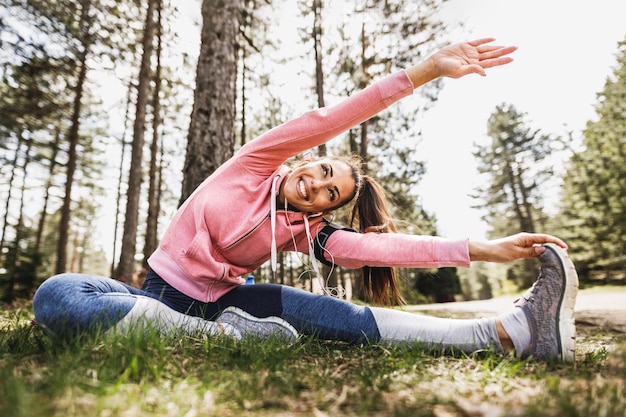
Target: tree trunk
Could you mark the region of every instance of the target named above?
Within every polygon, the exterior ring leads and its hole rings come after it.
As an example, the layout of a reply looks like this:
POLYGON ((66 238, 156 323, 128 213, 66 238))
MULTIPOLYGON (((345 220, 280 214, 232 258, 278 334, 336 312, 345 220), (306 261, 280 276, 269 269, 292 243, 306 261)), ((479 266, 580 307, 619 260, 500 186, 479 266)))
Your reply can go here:
POLYGON ((120 258, 116 273, 117 278, 123 279, 132 275, 135 269, 135 262, 137 231, 139 215, 139 199, 141 191, 142 177, 143 151, 145 132, 145 124, 146 110, 149 98, 151 63, 153 48, 153 38, 155 34, 156 24, 154 16, 159 0, 149 0, 146 16, 142 46, 143 52, 141 66, 139 75, 137 101, 135 119, 133 130, 133 137, 127 195, 127 200, 120 258))
MULTIPOLYGON (((316 92, 318 100, 318 107, 320 108, 325 107, 324 90, 323 82, 324 78, 322 63, 322 59, 323 55, 321 41, 323 33, 321 24, 322 22, 321 12, 323 7, 322 0, 314 0, 312 5, 313 9, 314 20, 312 33, 313 35, 315 58, 315 68, 316 88, 316 92)), ((318 146, 318 155, 324 158, 327 154, 326 144, 322 144, 318 146)))
POLYGON ((131 101, 132 81, 129 81, 127 92, 126 105, 124 121, 124 128, 121 140, 121 156, 117 188, 116 201, 116 206, 114 225, 113 245, 112 252, 112 257, 110 269, 110 275, 115 277, 115 265, 117 253, 117 237, 119 225, 120 209, 120 205, 122 193, 121 187, 122 188, 124 173, 124 164, 126 152, 126 148, 128 144, 126 140, 126 129, 129 113, 131 101))
POLYGON ((48 171, 48 177, 45 188, 43 205, 40 216, 36 233, 35 252, 40 253, 43 238, 43 234, 46 223, 48 205, 50 198, 50 191, 52 187, 53 176, 57 163, 57 158, 61 135, 60 132, 60 128, 57 129, 54 142, 52 146, 52 153, 50 159, 50 165, 48 171))
MULTIPOLYGON (((24 237, 24 202, 27 180, 27 168, 30 161, 30 154, 32 147, 32 139, 25 139, 26 149, 24 157, 24 161, 21 168, 23 175, 22 185, 20 189, 18 219, 15 228, 14 253, 4 265, 9 273, 5 298, 10 301, 14 299, 16 287, 23 281, 33 281, 32 276, 26 277, 20 276, 20 266, 22 251, 22 246, 21 242, 24 237)), ((27 125, 25 131, 31 131, 27 125)))
POLYGON ((246 87, 246 80, 248 69, 246 62, 247 54, 245 48, 242 48, 242 55, 241 60, 242 64, 241 87, 241 113, 240 142, 240 146, 246 145, 247 141, 247 115, 246 108, 247 102, 246 87))
POLYGON ((82 42, 82 51, 80 56, 79 65, 80 66, 75 88, 75 94, 71 119, 71 125, 68 134, 68 139, 69 145, 65 189, 65 194, 61 211, 61 218, 59 224, 59 229, 57 245, 57 257, 55 271, 58 274, 66 271, 67 257, 67 246, 69 238, 69 229, 72 199, 71 195, 77 162, 76 150, 79 139, 80 116, 82 108, 82 99, 87 72, 87 57, 91 42, 88 28, 89 26, 89 14, 91 6, 91 0, 83 0, 82 5, 80 23, 82 30, 83 37, 82 42))
POLYGON ((149 172, 148 211, 145 240, 143 253, 144 257, 143 264, 144 268, 148 268, 147 260, 157 247, 158 243, 158 220, 160 209, 160 182, 158 166, 159 154, 159 130, 161 122, 160 113, 160 103, 159 98, 161 83, 161 53, 162 49, 161 40, 162 25, 161 18, 161 6, 159 3, 157 11, 157 29, 156 69, 154 74, 153 111, 153 132, 152 142, 150 148, 150 161, 149 172))
POLYGON ((204 0, 202 6, 203 25, 201 37, 201 49, 197 67, 195 96, 189 131, 180 204, 190 195, 201 182, 232 156, 234 149, 234 134, 236 83, 240 28, 243 18, 244 4, 242 0, 223 1, 211 0, 204 0))
POLYGON ((5 204, 5 210, 3 222, 2 232, 0 238, 0 254, 4 254, 6 230, 9 222, 10 202, 12 198, 13 187, 17 171, 17 167, 19 158, 19 154, 21 150, 22 146, 24 142, 22 135, 18 135, 18 141, 12 163, 11 173, 8 184, 9 185, 7 198, 5 204))

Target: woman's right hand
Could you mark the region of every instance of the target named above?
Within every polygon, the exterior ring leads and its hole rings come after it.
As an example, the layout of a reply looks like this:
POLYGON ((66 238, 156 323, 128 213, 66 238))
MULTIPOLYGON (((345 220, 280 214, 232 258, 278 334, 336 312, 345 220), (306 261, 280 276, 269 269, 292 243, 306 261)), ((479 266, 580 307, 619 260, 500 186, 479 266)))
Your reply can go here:
POLYGON ((405 69, 415 88, 435 79, 443 76, 451 78, 457 78, 474 73, 484 76, 486 75, 485 69, 508 64, 514 60, 508 55, 517 50, 517 46, 508 46, 488 45, 495 38, 485 38, 451 45, 436 52, 423 62, 405 69))

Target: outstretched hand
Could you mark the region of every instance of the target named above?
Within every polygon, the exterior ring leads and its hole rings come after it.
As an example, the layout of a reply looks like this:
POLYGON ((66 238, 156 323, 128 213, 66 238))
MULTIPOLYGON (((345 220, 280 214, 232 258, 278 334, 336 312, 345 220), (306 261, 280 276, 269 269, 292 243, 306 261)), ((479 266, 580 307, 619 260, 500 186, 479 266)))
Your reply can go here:
POLYGON ((546 251, 542 244, 547 243, 553 243, 561 247, 566 250, 567 246, 563 240, 550 235, 545 234, 519 233, 514 235, 499 239, 482 242, 469 241, 469 248, 470 259, 473 261, 484 261, 501 263, 519 259, 534 258, 546 251))
POLYGON ((518 49, 516 46, 510 46, 486 45, 496 39, 493 38, 484 38, 468 42, 460 43, 448 46, 434 53, 430 58, 438 76, 445 76, 451 78, 459 78, 468 74, 475 73, 485 77, 486 74, 485 69, 510 63, 514 59, 506 55, 508 55, 518 49))
POLYGON ((459 78, 466 75, 474 73, 484 76, 486 75, 485 69, 510 63, 514 60, 508 55, 517 50, 517 46, 501 46, 488 44, 495 38, 485 38, 451 45, 436 52, 425 60, 406 69, 407 74, 416 88, 440 77, 459 78))

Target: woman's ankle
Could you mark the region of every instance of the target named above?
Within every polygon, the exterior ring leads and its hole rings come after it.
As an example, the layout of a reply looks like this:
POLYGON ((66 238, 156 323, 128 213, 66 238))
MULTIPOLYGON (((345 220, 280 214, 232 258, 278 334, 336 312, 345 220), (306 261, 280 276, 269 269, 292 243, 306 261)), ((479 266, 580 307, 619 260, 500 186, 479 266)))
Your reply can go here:
POLYGON ((514 353, 515 351, 514 345, 508 333, 507 333, 499 319, 496 319, 496 329, 500 342, 502 348, 505 353, 514 353))

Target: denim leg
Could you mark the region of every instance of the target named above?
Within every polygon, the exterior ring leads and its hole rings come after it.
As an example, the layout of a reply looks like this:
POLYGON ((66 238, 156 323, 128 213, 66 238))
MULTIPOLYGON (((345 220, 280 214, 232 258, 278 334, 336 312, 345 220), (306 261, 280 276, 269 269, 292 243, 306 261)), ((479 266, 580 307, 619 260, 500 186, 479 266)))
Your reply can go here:
POLYGON ((109 278, 91 275, 66 273, 54 276, 44 281, 35 294, 33 302, 35 317, 38 323, 44 328, 59 336, 70 337, 99 330, 105 331, 114 325, 131 310, 136 301, 135 295, 149 295, 142 291, 120 282, 109 278))
POLYGON ((281 285, 273 284, 242 285, 234 288, 215 302, 205 303, 192 298, 175 289, 158 275, 150 270, 143 285, 142 290, 146 291, 150 297, 157 299, 173 309, 184 314, 203 318, 207 320, 213 320, 218 317, 225 308, 232 306, 237 307, 257 317, 280 316, 282 311, 281 296, 281 285))
POLYGON ((293 325, 300 334, 313 334, 325 339, 352 342, 361 342, 366 341, 375 342, 380 340, 380 332, 371 310, 367 307, 360 306, 332 297, 313 294, 306 291, 282 285, 270 284, 242 285, 234 288, 215 302, 205 303, 192 299, 173 288, 153 271, 149 272, 143 287, 150 297, 158 299, 176 311, 193 316, 201 317, 207 320, 214 320, 226 308, 230 306, 237 307, 256 317, 278 316, 293 325))
POLYGON ((380 334, 377 324, 370 308, 356 305, 347 301, 328 296, 320 295, 290 287, 284 286, 282 290, 282 312, 281 317, 289 322, 302 334, 314 334, 324 339, 345 341, 353 343, 366 342, 376 342, 380 340, 380 334))

